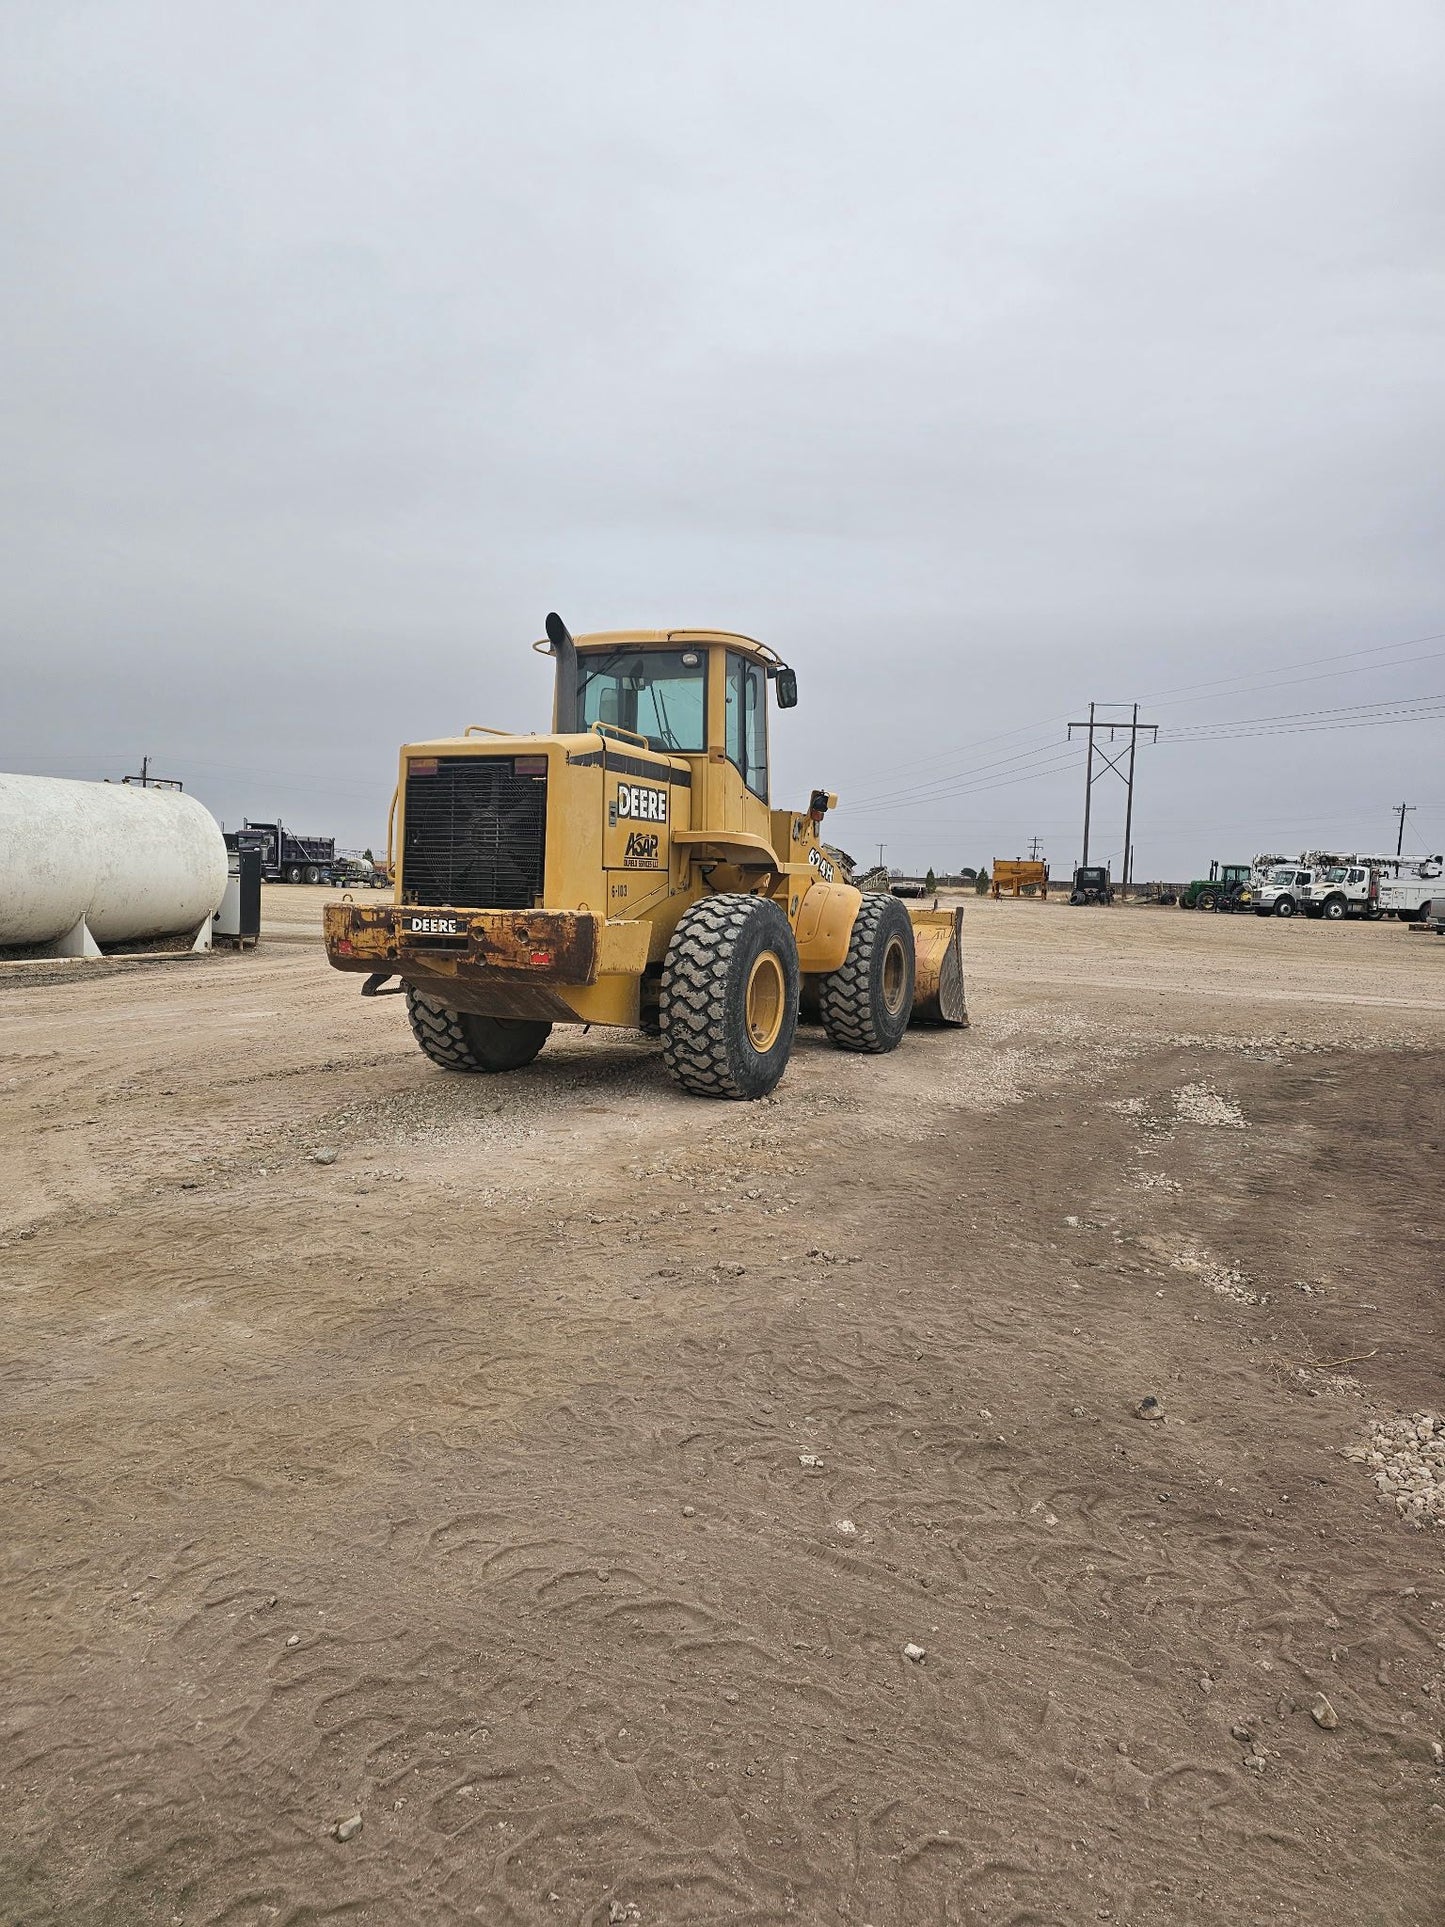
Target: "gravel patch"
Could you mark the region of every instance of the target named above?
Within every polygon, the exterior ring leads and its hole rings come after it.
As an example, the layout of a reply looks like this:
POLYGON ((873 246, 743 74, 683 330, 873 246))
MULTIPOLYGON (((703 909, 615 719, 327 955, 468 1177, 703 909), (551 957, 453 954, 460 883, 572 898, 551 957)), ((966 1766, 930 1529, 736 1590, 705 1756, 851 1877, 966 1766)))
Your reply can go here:
POLYGON ((1369 1444, 1348 1448, 1345 1457, 1370 1469, 1379 1502, 1391 1507, 1419 1530, 1429 1524, 1445 1527, 1445 1417, 1423 1412, 1376 1420, 1369 1444))

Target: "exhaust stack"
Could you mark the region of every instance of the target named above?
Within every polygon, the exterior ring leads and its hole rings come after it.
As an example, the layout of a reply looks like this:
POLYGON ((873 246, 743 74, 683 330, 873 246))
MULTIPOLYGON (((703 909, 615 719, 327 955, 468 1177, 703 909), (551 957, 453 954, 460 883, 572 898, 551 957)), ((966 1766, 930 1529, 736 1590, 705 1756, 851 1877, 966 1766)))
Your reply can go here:
POLYGON ((578 731, 579 688, 577 655, 574 640, 559 614, 552 612, 546 616, 545 629, 556 663, 554 707, 554 728, 558 734, 572 734, 578 731))

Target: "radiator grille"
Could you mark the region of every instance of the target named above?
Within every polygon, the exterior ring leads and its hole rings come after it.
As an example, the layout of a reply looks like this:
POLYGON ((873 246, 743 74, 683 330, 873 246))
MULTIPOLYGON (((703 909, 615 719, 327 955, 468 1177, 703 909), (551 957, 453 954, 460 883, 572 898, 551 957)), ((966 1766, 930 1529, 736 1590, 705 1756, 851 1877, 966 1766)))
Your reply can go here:
POLYGON ((435 774, 407 774, 402 882, 403 902, 473 908, 524 909, 535 907, 543 895, 547 782, 546 773, 518 775, 512 758, 478 757, 438 758, 435 774))

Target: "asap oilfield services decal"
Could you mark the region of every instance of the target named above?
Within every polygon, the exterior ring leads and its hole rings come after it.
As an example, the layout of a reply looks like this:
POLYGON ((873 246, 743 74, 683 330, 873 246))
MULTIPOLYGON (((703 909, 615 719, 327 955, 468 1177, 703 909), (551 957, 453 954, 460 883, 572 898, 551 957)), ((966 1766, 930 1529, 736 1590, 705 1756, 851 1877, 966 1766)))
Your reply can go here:
MULTIPOLYGON (((618 786, 615 802, 609 812, 614 832, 626 832, 621 852, 621 867, 631 870, 655 870, 663 867, 666 859, 664 843, 669 815, 669 790, 663 786, 639 783, 621 782, 618 786), (662 829, 649 828, 661 824, 662 829)), ((616 865, 618 857, 615 843, 608 861, 616 865)))

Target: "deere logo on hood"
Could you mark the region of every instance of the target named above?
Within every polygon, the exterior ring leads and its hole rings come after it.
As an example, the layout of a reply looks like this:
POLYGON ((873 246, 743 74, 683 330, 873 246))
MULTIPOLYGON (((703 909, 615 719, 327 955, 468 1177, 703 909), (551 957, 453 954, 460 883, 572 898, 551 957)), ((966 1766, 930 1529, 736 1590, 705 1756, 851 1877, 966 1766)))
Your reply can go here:
POLYGON ((668 821, 668 791, 664 788, 655 788, 650 786, 621 784, 618 791, 617 818, 661 823, 668 821))

